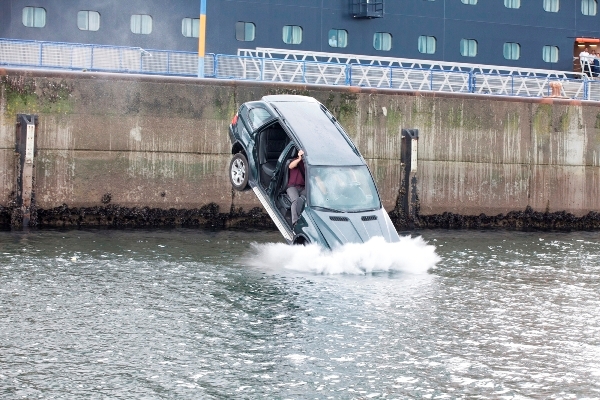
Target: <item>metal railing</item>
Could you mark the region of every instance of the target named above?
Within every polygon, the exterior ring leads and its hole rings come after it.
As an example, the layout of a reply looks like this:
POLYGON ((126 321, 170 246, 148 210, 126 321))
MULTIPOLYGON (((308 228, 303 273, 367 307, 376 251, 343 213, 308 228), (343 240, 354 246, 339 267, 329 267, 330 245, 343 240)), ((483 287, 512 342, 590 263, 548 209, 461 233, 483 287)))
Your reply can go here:
MULTIPOLYGON (((253 50, 240 50, 238 55, 206 54, 205 59, 205 76, 220 79, 247 80, 273 82, 352 86, 455 93, 467 93, 525 97, 537 97, 556 96, 551 90, 551 82, 561 82, 560 97, 583 100, 600 101, 600 82, 579 73, 571 72, 417 60, 269 49, 260 49, 253 50)), ((197 76, 198 54, 191 52, 156 50, 126 47, 0 39, 0 65, 41 68, 187 76, 197 76)))
MULTIPOLYGON (((198 53, 158 50, 148 50, 140 48, 69 43, 0 39, 0 64, 13 66, 43 68, 129 73, 193 76, 197 76, 198 66, 198 53)), ((205 72, 210 75, 214 75, 214 55, 208 54, 205 58, 205 72)))
POLYGON ((528 77, 515 75, 495 74, 473 73, 473 80, 474 78, 472 93, 483 94, 503 95, 525 97, 546 97, 552 94, 550 82, 560 82, 562 87, 560 96, 575 99, 583 100, 587 99, 588 88, 591 81, 587 79, 576 79, 534 76, 528 77))
POLYGON ((247 57, 224 55, 215 55, 215 78, 227 79, 248 80, 256 80, 274 82, 287 82, 332 85, 347 85, 347 66, 339 64, 298 61, 288 61, 284 60, 247 57))
MULTIPOLYGON (((458 93, 468 93, 528 97, 539 97, 556 96, 551 89, 551 82, 561 82, 560 97, 575 99, 600 101, 600 83, 579 72, 563 71, 447 62, 333 53, 298 51, 282 49, 258 48, 238 50, 238 59, 257 60, 257 68, 266 69, 262 65, 281 71, 290 70, 296 71, 291 80, 279 75, 262 76, 257 72, 258 79, 272 81, 314 83, 368 87, 458 93), (304 71, 314 71, 319 69, 308 76, 304 71), (342 82, 342 73, 345 78, 342 82)), ((239 79, 252 79, 239 73, 239 79)), ((215 60, 217 65, 222 58, 218 54, 215 60)), ((227 56, 230 63, 233 56, 227 56)))
POLYGON ((458 93, 472 93, 472 73, 468 72, 452 71, 438 71, 414 68, 414 69, 395 67, 369 66, 357 64, 348 64, 347 67, 349 78, 349 84, 353 86, 380 88, 386 88, 410 90, 447 92, 458 93))
POLYGON ((451 71, 528 76, 546 76, 558 78, 573 78, 581 76, 580 72, 537 69, 517 67, 462 63, 420 59, 414 59, 335 53, 266 48, 259 48, 253 49, 238 49, 238 55, 243 56, 301 61, 324 62, 342 64, 353 64, 414 69, 426 69, 444 71, 451 71))

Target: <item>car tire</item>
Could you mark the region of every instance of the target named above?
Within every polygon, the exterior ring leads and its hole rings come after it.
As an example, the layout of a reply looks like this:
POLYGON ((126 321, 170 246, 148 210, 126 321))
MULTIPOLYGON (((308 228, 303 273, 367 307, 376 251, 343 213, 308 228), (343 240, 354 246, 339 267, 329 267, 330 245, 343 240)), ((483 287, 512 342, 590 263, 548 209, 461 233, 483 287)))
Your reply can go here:
POLYGON ((304 237, 303 236, 299 236, 293 241, 293 245, 300 245, 305 246, 310 244, 310 241, 304 237))
POLYGON ((248 185, 249 171, 247 158, 245 157, 243 153, 236 153, 233 157, 230 163, 229 174, 230 180, 234 189, 238 191, 242 191, 247 189, 248 185))

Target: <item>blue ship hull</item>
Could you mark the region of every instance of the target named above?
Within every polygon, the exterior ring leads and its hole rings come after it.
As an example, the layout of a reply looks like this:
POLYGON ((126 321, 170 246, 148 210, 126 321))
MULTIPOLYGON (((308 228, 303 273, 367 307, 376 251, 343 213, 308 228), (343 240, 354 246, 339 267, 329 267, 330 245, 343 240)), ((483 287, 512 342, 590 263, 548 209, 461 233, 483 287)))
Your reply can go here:
MULTIPOLYGON (((503 2, 482 0, 473 5, 457 0, 384 0, 382 18, 357 18, 353 12, 352 2, 348 0, 244 0, 207 0, 207 24, 206 53, 236 54, 238 49, 260 47, 421 59, 532 68, 566 70, 573 70, 573 56, 578 54, 577 37, 600 38, 600 14, 583 16, 581 0, 560 0, 558 12, 546 12, 541 1, 520 1, 520 8, 507 8, 503 2), (236 22, 249 22, 255 25, 254 41, 240 41, 236 39, 236 22), (298 44, 285 44, 282 32, 284 25, 302 27, 302 41, 298 44), (331 48, 329 40, 330 29, 347 31, 347 46, 331 48), (392 47, 387 51, 375 50, 373 37, 377 33, 390 33, 392 47), (431 54, 420 53, 418 44, 420 36, 435 37, 435 52, 431 54), (521 56, 515 60, 505 59, 504 43, 519 43, 521 56), (461 39, 477 41, 476 55, 471 57, 461 55, 461 39), (547 63, 543 58, 543 46, 555 46, 559 51, 557 60, 547 63)), ((0 37, 4 38, 97 44, 197 52, 199 40, 195 37, 185 37, 182 33, 182 19, 199 17, 199 0, 177 0, 167 3, 163 0, 97 1, 85 0, 62 1, 58 0, 5 0, 0 15, 0 37), (32 6, 45 8, 46 15, 45 26, 40 28, 26 27, 23 22, 23 8, 32 6), (83 10, 91 10, 100 13, 100 28, 96 31, 80 30, 77 25, 77 13, 83 10), (153 26, 150 34, 134 34, 130 28, 130 19, 133 14, 151 15, 153 26)))

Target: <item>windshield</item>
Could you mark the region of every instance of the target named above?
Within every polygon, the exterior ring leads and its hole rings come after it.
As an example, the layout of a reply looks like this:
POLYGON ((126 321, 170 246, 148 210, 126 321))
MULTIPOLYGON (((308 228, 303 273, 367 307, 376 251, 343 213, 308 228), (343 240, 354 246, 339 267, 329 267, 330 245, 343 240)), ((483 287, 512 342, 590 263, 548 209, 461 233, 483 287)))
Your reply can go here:
POLYGON ((309 196, 309 205, 314 208, 321 208, 334 211, 353 212, 380 209, 380 201, 372 178, 367 167, 363 166, 329 166, 311 167, 308 174, 309 182, 308 192, 309 196))

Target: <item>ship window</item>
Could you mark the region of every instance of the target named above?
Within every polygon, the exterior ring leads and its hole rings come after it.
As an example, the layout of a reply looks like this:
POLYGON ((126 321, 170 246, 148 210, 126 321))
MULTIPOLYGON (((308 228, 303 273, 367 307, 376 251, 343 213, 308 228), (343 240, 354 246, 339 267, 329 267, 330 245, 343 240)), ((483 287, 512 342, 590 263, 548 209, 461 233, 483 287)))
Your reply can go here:
POLYGON ((461 0, 461 1, 463 4, 472 5, 476 5, 478 0, 461 0))
POLYGON ((559 0, 544 0, 543 3, 543 7, 546 12, 558 12, 559 10, 559 0))
POLYGON ((543 47, 543 59, 545 62, 552 63, 556 63, 558 60, 559 48, 556 46, 547 45, 543 47))
POLYGON ((235 25, 235 34, 236 40, 241 41, 253 41, 255 38, 255 24, 251 22, 238 21, 235 25))
POLYGON ((189 37, 198 38, 199 36, 199 18, 183 18, 182 21, 182 35, 185 37, 189 37))
POLYGON ((283 42, 287 44, 300 44, 302 41, 302 35, 303 31, 301 26, 291 25, 287 25, 283 27, 283 42))
POLYGON ((434 54, 436 50, 436 38, 432 36, 419 36, 418 41, 418 50, 420 53, 427 54, 434 54))
POLYGON ((521 44, 517 43, 505 42, 503 48, 503 54, 505 59, 510 60, 518 60, 520 57, 520 45, 521 44))
POLYGON ((511 8, 516 9, 520 8, 520 0, 504 0, 504 4, 506 8, 511 8))
POLYGON ((100 26, 100 14, 95 11, 79 11, 77 15, 77 25, 80 30, 94 31, 98 31, 100 26))
POLYGON ((347 47, 348 35, 348 31, 341 29, 330 29, 328 35, 328 42, 330 47, 344 48, 347 47))
POLYGON ((582 15, 595 16, 597 12, 597 1, 595 0, 581 0, 581 11, 582 15))
POLYGON ((374 34, 373 41, 373 47, 377 50, 387 51, 391 50, 392 44, 392 37, 390 33, 382 32, 378 32, 374 34))
POLYGON ((138 15, 131 15, 130 25, 131 31, 136 34, 150 34, 152 31, 152 17, 149 15, 143 15, 138 14, 138 15))
POLYGON ((46 21, 46 11, 44 8, 36 7, 24 7, 22 15, 22 22, 24 26, 28 27, 41 28, 45 27, 46 21))
POLYGON ((469 57, 475 57, 477 54, 477 41, 472 39, 461 39, 460 44, 460 52, 462 56, 469 57))

